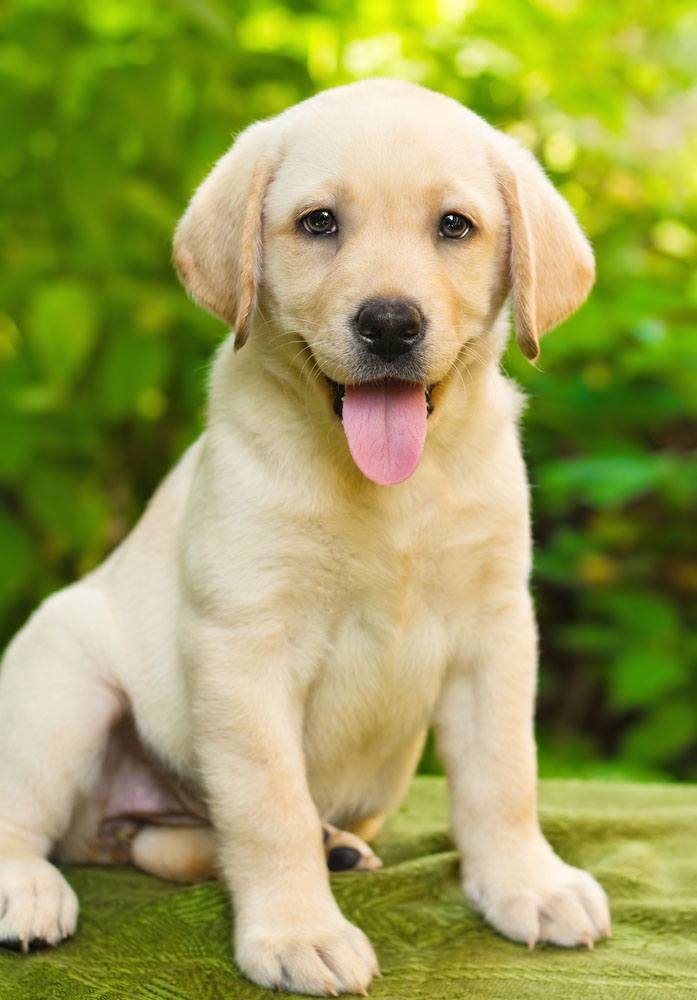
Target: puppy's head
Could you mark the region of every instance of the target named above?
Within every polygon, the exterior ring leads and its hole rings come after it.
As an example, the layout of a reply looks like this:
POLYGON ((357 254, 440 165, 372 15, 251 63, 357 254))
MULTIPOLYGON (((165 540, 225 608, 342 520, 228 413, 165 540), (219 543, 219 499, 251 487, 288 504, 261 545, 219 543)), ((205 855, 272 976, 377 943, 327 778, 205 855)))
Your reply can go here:
POLYGON ((196 300, 233 326, 237 345, 243 344, 260 301, 270 324, 260 324, 254 336, 269 337, 272 351, 287 351, 288 365, 299 362, 298 373, 320 370, 320 391, 327 392, 327 410, 341 416, 354 460, 370 479, 387 484, 401 481, 413 472, 422 452, 433 387, 449 377, 467 346, 490 335, 507 296, 511 294, 518 344, 529 359, 538 357, 540 336, 580 306, 593 283, 593 255, 570 210, 529 154, 456 102, 421 88, 393 81, 368 81, 322 94, 244 132, 196 192, 175 234, 174 259, 181 279, 196 300))

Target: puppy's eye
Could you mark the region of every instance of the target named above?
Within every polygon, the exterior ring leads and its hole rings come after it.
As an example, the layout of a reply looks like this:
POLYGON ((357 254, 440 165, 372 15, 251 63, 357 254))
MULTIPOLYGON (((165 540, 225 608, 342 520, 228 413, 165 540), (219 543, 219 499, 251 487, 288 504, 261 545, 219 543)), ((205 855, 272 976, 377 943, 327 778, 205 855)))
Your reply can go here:
POLYGON ((300 222, 305 231, 312 235, 331 235, 337 232, 338 227, 336 218, 330 210, 324 209, 318 209, 310 212, 301 218, 300 222))
POLYGON ((474 228, 472 222, 464 215, 457 213, 448 213, 441 218, 439 229, 439 235, 448 239, 461 239, 467 236, 474 228))

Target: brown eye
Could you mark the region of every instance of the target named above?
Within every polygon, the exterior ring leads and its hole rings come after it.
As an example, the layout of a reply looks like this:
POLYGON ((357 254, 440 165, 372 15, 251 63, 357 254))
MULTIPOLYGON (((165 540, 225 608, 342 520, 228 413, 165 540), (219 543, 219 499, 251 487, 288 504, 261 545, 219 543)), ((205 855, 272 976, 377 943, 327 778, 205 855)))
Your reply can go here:
POLYGON ((448 213, 442 217, 439 229, 439 235, 448 239, 461 239, 467 236, 473 229, 473 224, 467 217, 458 213, 448 213))
POLYGON ((318 209, 310 212, 301 218, 300 222, 305 231, 312 235, 331 235, 337 232, 337 222, 335 217, 332 212, 326 209, 318 209))

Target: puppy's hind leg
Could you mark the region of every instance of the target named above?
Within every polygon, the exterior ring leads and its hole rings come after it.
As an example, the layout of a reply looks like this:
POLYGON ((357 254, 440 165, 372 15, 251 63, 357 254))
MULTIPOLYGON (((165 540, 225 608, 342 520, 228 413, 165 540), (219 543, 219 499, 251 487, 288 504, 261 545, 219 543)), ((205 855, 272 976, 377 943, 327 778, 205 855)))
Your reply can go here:
POLYGON ((130 845, 130 861, 140 869, 165 880, 184 883, 194 883, 217 878, 217 853, 213 829, 207 826, 173 826, 145 825, 137 832, 130 845))
MULTIPOLYGON (((166 880, 185 883, 194 883, 217 878, 217 852, 214 833, 210 826, 174 826, 147 824, 137 831, 130 843, 130 862, 143 871, 166 880)), ((382 867, 382 862, 364 841, 352 833, 338 829, 330 824, 322 823, 325 856, 331 872, 376 870, 382 867)))
POLYGON ((124 707, 107 680, 106 653, 111 626, 105 598, 96 588, 81 583, 53 596, 33 615, 8 648, 0 668, 0 944, 25 950, 34 945, 55 944, 74 933, 78 909, 76 896, 59 871, 46 860, 57 841, 65 833, 78 797, 87 793, 97 777, 110 728, 124 707))

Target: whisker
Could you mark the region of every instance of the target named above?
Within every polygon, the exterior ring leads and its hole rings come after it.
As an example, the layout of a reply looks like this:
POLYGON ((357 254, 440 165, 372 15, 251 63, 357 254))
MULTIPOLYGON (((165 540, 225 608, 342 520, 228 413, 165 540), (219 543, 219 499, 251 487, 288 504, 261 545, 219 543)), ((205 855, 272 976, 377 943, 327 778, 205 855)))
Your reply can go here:
POLYGON ((304 344, 301 348, 291 359, 290 363, 293 364, 306 352, 308 352, 308 356, 311 356, 311 350, 309 345, 304 344))

